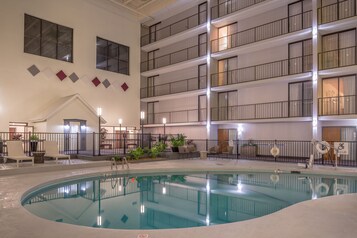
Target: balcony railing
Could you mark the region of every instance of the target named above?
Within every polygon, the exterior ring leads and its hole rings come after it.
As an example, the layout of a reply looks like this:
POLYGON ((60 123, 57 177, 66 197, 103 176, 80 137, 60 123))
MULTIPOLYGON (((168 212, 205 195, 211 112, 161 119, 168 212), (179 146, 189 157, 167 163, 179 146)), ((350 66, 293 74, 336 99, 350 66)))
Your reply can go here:
POLYGON ((207 45, 206 43, 202 43, 202 44, 183 49, 172 53, 168 54, 149 60, 142 62, 141 63, 141 72, 145 72, 151 70, 167 66, 182 62, 200 57, 206 55, 207 49, 207 45))
POLYGON ((234 48, 245 45, 272 38, 311 27, 312 23, 312 11, 308 11, 301 14, 299 14, 275 21, 268 23, 236 33, 216 39, 211 41, 212 51, 213 53, 222 51, 228 49, 234 48))
POLYGON ((166 117, 167 123, 167 124, 174 123, 186 123, 195 122, 206 121, 206 110, 205 108, 203 109, 184 110, 168 112, 148 113, 146 122, 143 123, 148 124, 162 124, 162 119, 166 117))
POLYGON ((211 87, 214 87, 242 83, 254 81, 267 79, 276 77, 280 77, 288 75, 300 74, 301 73, 310 72, 312 68, 312 55, 308 55, 299 57, 263 64, 248 67, 227 71, 216 73, 211 75, 211 87))
POLYGON ((150 33, 145 35, 141 37, 141 46, 144 46, 149 44, 163 39, 179 33, 184 31, 195 27, 205 23, 207 22, 207 11, 205 10, 201 12, 190 16, 178 21, 171 24, 167 26, 150 33))
POLYGON ((256 104, 240 105, 223 107, 219 107, 211 108, 212 121, 240 120, 268 119, 280 118, 297 117, 308 117, 312 116, 312 100, 295 100, 291 101, 285 101, 265 103, 256 104))
POLYGON ((339 1, 338 3, 334 3, 320 8, 318 10, 318 16, 319 24, 323 24, 340 20, 356 16, 356 0, 347 0, 343 1, 339 1))
POLYGON ((319 98, 318 100, 319 114, 320 116, 337 115, 345 115, 356 114, 356 96, 354 95, 348 95, 350 96, 329 97, 319 98))
POLYGON ((206 83, 207 79, 208 78, 206 76, 198 77, 182 80, 164 84, 157 85, 150 87, 141 88, 141 98, 146 98, 173 94, 178 93, 187 92, 206 88, 207 82, 206 83))
POLYGON ((356 63, 356 47, 354 46, 352 47, 344 48, 333 50, 323 52, 319 53, 319 68, 320 70, 329 69, 348 66, 355 65, 356 63))
POLYGON ((212 19, 220 18, 221 17, 229 14, 243 9, 262 2, 266 0, 227 0, 225 1, 212 7, 211 10, 211 15, 212 19))

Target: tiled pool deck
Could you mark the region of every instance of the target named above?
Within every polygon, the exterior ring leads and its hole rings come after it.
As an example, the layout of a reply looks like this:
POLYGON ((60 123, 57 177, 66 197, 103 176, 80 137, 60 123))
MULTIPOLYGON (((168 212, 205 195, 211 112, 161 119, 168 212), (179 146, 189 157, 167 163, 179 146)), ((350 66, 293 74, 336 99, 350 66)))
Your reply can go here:
MULTIPOLYGON (((75 160, 72 166, 61 164, 57 165, 50 163, 33 167, 27 164, 17 170, 10 165, 3 166, 0 170, 0 238, 23 238, 34 237, 38 238, 51 237, 61 237, 92 238, 105 237, 136 238, 140 234, 148 234, 150 238, 220 238, 249 238, 272 237, 276 238, 295 237, 336 237, 343 238, 356 237, 357 231, 357 194, 336 196, 303 202, 266 216, 251 220, 236 223, 207 227, 164 230, 150 230, 146 231, 102 229, 78 226, 54 222, 40 218, 30 213, 21 206, 20 200, 23 194, 32 187, 51 180, 91 173, 106 172, 110 170, 109 162, 88 162, 75 160)), ((316 166, 311 170, 300 169, 296 164, 285 164, 242 160, 238 162, 230 160, 200 160, 177 160, 131 164, 129 172, 158 171, 201 171, 220 170, 273 171, 277 169, 284 170, 300 170, 304 173, 317 173, 326 174, 353 175, 357 176, 357 168, 337 168, 316 166)), ((120 168, 120 172, 128 172, 120 168)))

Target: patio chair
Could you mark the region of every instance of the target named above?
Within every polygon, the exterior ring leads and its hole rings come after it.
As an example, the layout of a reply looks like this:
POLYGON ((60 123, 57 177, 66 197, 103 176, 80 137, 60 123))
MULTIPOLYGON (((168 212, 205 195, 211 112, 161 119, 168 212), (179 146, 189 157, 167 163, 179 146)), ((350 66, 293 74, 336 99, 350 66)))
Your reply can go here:
POLYGON ((32 161, 32 165, 34 166, 34 157, 26 156, 24 153, 23 145, 21 141, 8 141, 6 142, 8 154, 7 156, 3 156, 5 164, 7 161, 7 159, 16 160, 17 166, 18 168, 19 166, 19 162, 26 161, 32 161))
POLYGON ((58 146, 56 141, 44 141, 45 154, 44 157, 47 157, 56 159, 56 163, 58 163, 58 159, 61 158, 68 158, 70 164, 71 162, 70 155, 62 154, 59 153, 59 151, 58 146))

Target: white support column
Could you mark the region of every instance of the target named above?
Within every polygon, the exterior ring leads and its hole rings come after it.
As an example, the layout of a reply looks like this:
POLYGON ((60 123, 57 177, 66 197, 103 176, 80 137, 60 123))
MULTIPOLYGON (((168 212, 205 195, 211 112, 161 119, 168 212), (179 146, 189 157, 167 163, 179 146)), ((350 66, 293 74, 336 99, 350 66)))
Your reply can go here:
POLYGON ((312 40, 313 58, 312 73, 313 89, 313 93, 312 116, 312 135, 314 139, 321 140, 321 127, 320 123, 318 119, 318 87, 319 83, 318 60, 319 43, 318 20, 318 0, 312 0, 312 40))
POLYGON ((207 99, 206 108, 206 116, 207 116, 206 121, 206 125, 207 137, 205 138, 210 139, 211 137, 211 87, 211 82, 210 78, 211 74, 211 27, 211 0, 208 0, 207 3, 207 57, 207 82, 206 101, 207 99))

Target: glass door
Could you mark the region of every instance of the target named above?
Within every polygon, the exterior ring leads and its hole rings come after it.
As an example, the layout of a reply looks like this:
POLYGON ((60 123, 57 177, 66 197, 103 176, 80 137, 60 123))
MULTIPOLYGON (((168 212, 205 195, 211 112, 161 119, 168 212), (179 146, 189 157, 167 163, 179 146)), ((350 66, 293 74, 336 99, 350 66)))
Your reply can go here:
POLYGON ((288 5, 288 11, 289 19, 288 17, 289 27, 289 32, 292 32, 297 31, 302 29, 303 23, 303 19, 302 15, 303 9, 303 1, 299 1, 288 5))

